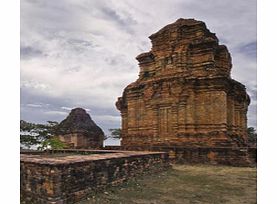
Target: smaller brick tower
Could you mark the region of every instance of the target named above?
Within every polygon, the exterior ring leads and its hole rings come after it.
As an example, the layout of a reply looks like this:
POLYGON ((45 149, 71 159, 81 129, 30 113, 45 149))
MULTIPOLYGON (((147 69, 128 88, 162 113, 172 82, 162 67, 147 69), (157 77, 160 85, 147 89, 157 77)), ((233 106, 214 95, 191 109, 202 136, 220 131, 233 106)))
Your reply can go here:
POLYGON ((72 109, 70 113, 65 120, 62 121, 58 126, 59 134, 58 136, 61 141, 67 143, 70 147, 77 148, 102 148, 103 144, 104 134, 101 128, 97 126, 90 116, 84 109, 80 108, 74 108, 76 109, 72 109))

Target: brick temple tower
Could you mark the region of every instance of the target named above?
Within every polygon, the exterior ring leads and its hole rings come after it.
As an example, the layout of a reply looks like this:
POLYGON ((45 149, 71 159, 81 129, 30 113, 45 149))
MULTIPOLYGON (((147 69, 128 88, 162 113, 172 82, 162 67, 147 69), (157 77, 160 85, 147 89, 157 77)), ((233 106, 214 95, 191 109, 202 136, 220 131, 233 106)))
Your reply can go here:
POLYGON ((149 37, 152 43, 151 51, 136 56, 140 66, 139 78, 124 89, 123 96, 119 98, 116 104, 121 113, 122 119, 122 146, 127 149, 147 149, 151 147, 233 147, 245 147, 247 142, 247 111, 250 100, 244 85, 231 78, 230 74, 232 66, 230 53, 225 45, 220 45, 216 36, 208 30, 204 22, 191 19, 178 19, 177 21, 166 26, 149 37))
POLYGON ((79 108, 74 108, 76 109, 72 109, 68 116, 59 124, 57 128, 58 130, 58 138, 69 146, 69 148, 91 148, 98 149, 103 147, 104 133, 100 127, 96 125, 96 123, 92 120, 90 116, 86 111, 85 109, 79 108))

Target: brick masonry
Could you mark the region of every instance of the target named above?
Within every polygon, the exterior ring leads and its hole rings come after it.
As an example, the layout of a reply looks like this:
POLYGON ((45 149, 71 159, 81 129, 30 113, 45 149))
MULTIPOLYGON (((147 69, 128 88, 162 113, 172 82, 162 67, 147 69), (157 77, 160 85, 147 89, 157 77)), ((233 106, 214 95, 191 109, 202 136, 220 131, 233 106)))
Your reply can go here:
POLYGON ((103 147, 104 133, 100 127, 92 120, 90 116, 86 111, 85 109, 79 108, 75 108, 73 109, 72 109, 68 116, 57 126, 57 135, 59 139, 67 145, 68 146, 66 147, 79 149, 84 148, 89 148, 98 149, 103 147))
POLYGON ((21 200, 27 204, 36 203, 57 204, 74 203, 83 199, 93 191, 101 189, 111 185, 115 186, 129 179, 142 174, 158 172, 166 169, 170 167, 167 153, 159 152, 145 152, 123 151, 109 151, 101 150, 97 151, 91 150, 61 150, 63 151, 38 152, 40 153, 26 152, 21 155, 20 173, 21 179, 20 183, 21 189, 21 200))
MULTIPOLYGON (((191 164, 195 164, 199 163, 203 164, 224 165, 246 167, 252 167, 256 166, 257 160, 257 149, 248 147, 184 147, 180 146, 176 147, 168 146, 153 146, 146 149, 149 151, 159 151, 168 152, 169 156, 170 162, 183 164, 186 163, 191 164)), ((145 146, 131 146, 130 149, 139 151, 146 150, 145 146)), ((106 149, 114 149, 116 148, 107 146, 106 149)))
POLYGON ((248 149, 247 126, 247 112, 250 99, 243 84, 231 78, 232 61, 230 53, 225 45, 220 45, 218 39, 215 34, 209 31, 204 22, 193 19, 178 19, 177 21, 164 27, 150 36, 152 47, 150 51, 137 56, 140 70, 138 79, 126 87, 116 103, 116 107, 120 110, 122 121, 122 149, 133 150, 148 150, 169 151, 174 159, 181 161, 201 163, 205 162, 235 165, 251 165, 257 149, 248 149))
POLYGON ((143 146, 147 148, 153 146, 167 146, 176 147, 180 146, 191 147, 245 147, 247 143, 247 111, 250 100, 244 85, 232 79, 230 74, 232 66, 231 57, 226 46, 220 44, 215 34, 210 32, 204 22, 191 19, 178 19, 177 21, 164 27, 156 33, 150 36, 152 47, 150 51, 137 56, 140 70, 138 79, 124 89, 122 97, 119 97, 116 106, 120 110, 122 118, 122 146, 130 149, 137 146, 143 146))

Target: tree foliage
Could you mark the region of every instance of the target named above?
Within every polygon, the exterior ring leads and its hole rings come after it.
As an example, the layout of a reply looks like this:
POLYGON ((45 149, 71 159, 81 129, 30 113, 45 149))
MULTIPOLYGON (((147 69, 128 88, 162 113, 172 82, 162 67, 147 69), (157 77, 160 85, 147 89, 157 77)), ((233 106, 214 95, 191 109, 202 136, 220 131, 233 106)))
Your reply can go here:
POLYGON ((249 127, 248 129, 247 127, 248 141, 249 145, 252 146, 256 146, 257 144, 257 135, 256 131, 254 127, 249 127))
POLYGON ((38 149, 42 150, 45 149, 50 149, 48 148, 55 149, 64 149, 66 147, 65 143, 61 142, 58 138, 54 136, 55 137, 52 137, 43 141, 41 144, 41 145, 38 149))
POLYGON ((109 129, 110 133, 109 139, 110 138, 117 139, 121 139, 121 129, 119 128, 115 128, 113 129, 109 129))
POLYGON ((47 121, 47 124, 40 124, 30 123, 23 120, 21 120, 20 123, 20 144, 24 147, 28 149, 36 147, 36 148, 41 150, 46 149, 62 149, 66 147, 64 143, 63 143, 56 137, 55 136, 57 132, 57 128, 58 122, 52 121, 47 121))

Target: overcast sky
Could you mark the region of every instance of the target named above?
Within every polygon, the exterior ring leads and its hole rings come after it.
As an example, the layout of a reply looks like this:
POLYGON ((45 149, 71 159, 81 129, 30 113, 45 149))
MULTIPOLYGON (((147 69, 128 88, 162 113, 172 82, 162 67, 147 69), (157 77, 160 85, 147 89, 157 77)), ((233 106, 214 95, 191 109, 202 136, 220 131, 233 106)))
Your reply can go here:
POLYGON ((120 127, 120 115, 115 106, 115 102, 127 85, 137 79, 139 70, 135 57, 139 54, 150 50, 151 46, 148 36, 170 23, 174 22, 179 18, 194 18, 205 22, 210 31, 215 33, 220 40, 220 44, 225 44, 228 48, 233 59, 232 77, 247 86, 247 91, 251 98, 251 103, 248 114, 248 125, 256 127, 256 104, 257 98, 256 61, 257 37, 256 4, 255 0, 143 0, 138 1, 130 0, 103 0, 99 1, 85 0, 60 0, 56 1, 42 0, 21 0, 21 119, 33 122, 44 123, 49 120, 60 121, 66 117, 70 110, 75 107, 81 107, 86 108, 94 121, 105 131, 110 128, 120 127))

